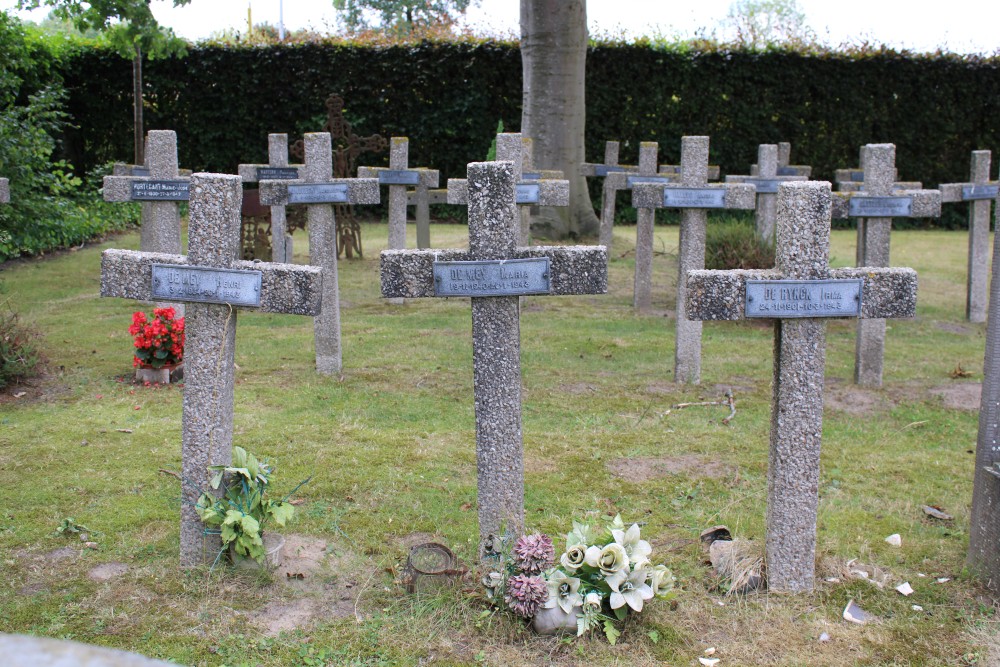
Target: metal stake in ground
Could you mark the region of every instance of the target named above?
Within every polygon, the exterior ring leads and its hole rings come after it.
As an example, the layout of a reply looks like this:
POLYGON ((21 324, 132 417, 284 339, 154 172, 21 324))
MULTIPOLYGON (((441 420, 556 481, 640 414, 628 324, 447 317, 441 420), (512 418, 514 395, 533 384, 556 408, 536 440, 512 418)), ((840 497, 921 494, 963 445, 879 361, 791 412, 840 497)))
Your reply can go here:
MULTIPOLYGON (((970 528, 970 540, 967 563, 971 572, 993 592, 1000 591, 1000 446, 998 442, 1000 438, 1000 233, 994 237, 992 279, 990 289, 990 307, 988 313, 984 366, 975 467, 970 528)), ((1000 211, 1000 201, 996 207, 1000 211)))
MULTIPOLYGON (((833 218, 853 217, 858 219, 858 251, 857 266, 862 267, 884 267, 889 265, 891 221, 893 217, 939 217, 941 198, 938 190, 894 190, 895 169, 894 164, 895 148, 894 144, 870 144, 862 147, 861 162, 864 167, 864 179, 858 192, 837 192, 833 199, 833 218)), ((855 374, 855 383, 864 386, 877 387, 882 385, 886 325, 883 319, 859 319, 857 328, 855 374)))
POLYGON ((180 564, 185 567, 203 563, 205 551, 204 528, 193 507, 209 478, 207 466, 230 463, 233 431, 234 355, 237 307, 255 308, 263 312, 315 315, 320 311, 321 270, 317 267, 236 260, 240 245, 240 208, 242 193, 239 176, 214 174, 194 174, 191 179, 192 194, 189 218, 189 255, 108 250, 102 254, 101 297, 188 302, 186 317, 185 373, 182 425, 182 478, 188 483, 182 487, 180 564))
POLYGON ((524 493, 519 318, 519 295, 605 294, 607 287, 607 258, 603 246, 517 247, 516 170, 511 162, 473 163, 468 166, 469 250, 385 250, 381 255, 381 285, 383 297, 472 297, 473 364, 476 435, 480 551, 490 536, 500 536, 501 528, 520 535, 524 525, 523 497, 524 493))
POLYGON ((263 205, 307 204, 307 225, 309 236, 310 264, 324 268, 322 312, 314 319, 314 331, 317 372, 328 375, 341 373, 342 361, 336 234, 333 204, 379 204, 378 182, 374 179, 332 179, 332 149, 330 133, 307 133, 304 138, 305 163, 302 169, 305 178, 294 180, 264 180, 260 182, 260 198, 263 205))
POLYGON ((985 322, 988 304, 987 293, 988 288, 987 277, 989 258, 989 234, 991 201, 997 198, 1000 185, 997 181, 990 181, 991 154, 990 150, 977 150, 972 152, 970 182, 938 185, 943 203, 969 201, 969 244, 968 257, 966 318, 972 322, 985 322))
MULTIPOLYGON (((289 165, 288 135, 283 133, 268 134, 268 164, 240 164, 237 171, 244 183, 256 183, 263 180, 292 180, 300 178, 299 168, 303 165, 289 165)), ((272 256, 275 261, 292 263, 292 238, 287 233, 287 223, 285 205, 272 205, 270 209, 271 213, 271 234, 272 256)))
POLYGON ((756 209, 755 220, 757 237, 772 246, 774 241, 776 218, 776 196, 778 185, 782 182, 798 180, 802 181, 806 180, 806 176, 800 175, 791 175, 783 176, 778 174, 778 157, 779 147, 775 144, 761 144, 758 149, 757 174, 750 176, 726 176, 726 183, 746 183, 753 184, 756 189, 756 209))
POLYGON ((653 212, 657 208, 678 208, 682 209, 679 243, 674 381, 695 384, 700 383, 700 369, 702 326, 700 321, 690 320, 685 313, 687 271, 704 269, 707 214, 709 209, 752 209, 754 204, 754 187, 747 184, 708 184, 709 137, 705 136, 682 137, 680 184, 639 183, 633 187, 633 205, 641 215, 637 215, 637 220, 649 227, 637 231, 639 239, 636 250, 635 291, 634 305, 638 308, 649 308, 650 302, 653 212))
POLYGON ((774 319, 774 372, 769 462, 766 553, 769 589, 783 593, 813 590, 825 355, 825 318, 833 317, 882 318, 912 317, 915 313, 917 275, 908 268, 829 268, 829 248, 831 199, 829 182, 800 182, 779 185, 775 270, 697 271, 688 272, 688 317, 703 320, 774 319))

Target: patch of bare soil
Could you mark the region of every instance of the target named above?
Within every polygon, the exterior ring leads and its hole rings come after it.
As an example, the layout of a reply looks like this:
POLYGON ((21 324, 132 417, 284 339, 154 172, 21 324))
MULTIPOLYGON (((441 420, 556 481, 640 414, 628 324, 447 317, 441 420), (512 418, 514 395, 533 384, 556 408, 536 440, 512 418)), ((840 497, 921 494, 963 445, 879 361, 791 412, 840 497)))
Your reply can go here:
POLYGON ((16 382, 0 390, 0 406, 12 406, 49 401, 70 394, 70 386, 58 383, 58 374, 43 372, 31 377, 21 378, 16 382))
POLYGON ((687 475, 693 477, 722 478, 730 476, 735 473, 735 468, 726 462, 691 454, 669 457, 636 457, 615 459, 607 463, 608 470, 615 476, 634 482, 644 482, 673 475, 687 475))
POLYGON ((939 330, 958 335, 970 335, 976 332, 974 328, 966 325, 949 322, 936 322, 935 327, 939 330))
POLYGON ((126 564, 118 562, 111 562, 98 565, 90 569, 87 574, 90 579, 96 582, 106 582, 124 575, 129 569, 126 564))
POLYGON ((974 382, 961 382, 935 387, 928 390, 930 394, 941 399, 945 407, 950 409, 974 411, 980 409, 982 383, 974 382))
POLYGON ((824 390, 824 406, 829 409, 856 416, 865 416, 887 411, 893 407, 893 401, 879 391, 867 389, 853 385, 841 384, 828 382, 824 390))
POLYGON ((562 392, 576 395, 597 393, 598 389, 597 386, 589 383, 581 382, 574 383, 560 384, 557 389, 562 392))

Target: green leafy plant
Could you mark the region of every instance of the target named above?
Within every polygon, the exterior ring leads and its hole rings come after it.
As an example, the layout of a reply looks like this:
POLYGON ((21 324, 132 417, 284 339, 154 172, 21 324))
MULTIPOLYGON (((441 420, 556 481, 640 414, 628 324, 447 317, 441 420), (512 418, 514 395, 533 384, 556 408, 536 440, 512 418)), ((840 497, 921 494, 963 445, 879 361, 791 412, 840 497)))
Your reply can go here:
POLYGON ((740 269, 769 269, 774 267, 774 248, 758 237, 751 219, 733 218, 723 222, 708 225, 706 231, 705 254, 705 268, 721 270, 740 269))
POLYGON ((310 479, 305 480, 281 501, 265 497, 274 469, 267 461, 261 461, 241 447, 233 446, 231 466, 215 465, 208 468, 215 473, 210 482, 211 488, 217 490, 225 483, 223 495, 219 497, 207 492, 201 495, 196 504, 196 511, 204 524, 220 528, 223 550, 231 546, 237 557, 252 558, 263 565, 266 555, 262 539, 265 528, 272 522, 283 527, 294 515, 294 507, 287 498, 310 479))

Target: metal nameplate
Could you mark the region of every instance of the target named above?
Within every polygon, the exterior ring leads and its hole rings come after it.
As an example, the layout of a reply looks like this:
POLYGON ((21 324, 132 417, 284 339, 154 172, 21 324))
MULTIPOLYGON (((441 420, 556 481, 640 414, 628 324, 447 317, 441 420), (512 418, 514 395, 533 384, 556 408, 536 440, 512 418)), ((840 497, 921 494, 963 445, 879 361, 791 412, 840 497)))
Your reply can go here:
POLYGON ((962 186, 962 200, 980 200, 993 199, 997 198, 1000 193, 1000 185, 975 185, 971 186, 962 186))
POLYGON ((335 184, 327 184, 318 183, 314 184, 288 184, 288 204, 310 204, 343 203, 348 203, 348 187, 347 183, 335 184))
POLYGON ((189 182, 180 180, 146 180, 146 181, 132 181, 131 199, 138 201, 189 201, 189 182))
POLYGON ((550 293, 550 280, 549 257, 538 258, 503 260, 434 262, 433 269, 435 295, 445 297, 455 296, 464 297, 515 296, 550 293))
POLYGON ((530 181, 541 180, 541 173, 535 172, 526 172, 522 174, 522 180, 530 181))
POLYGON ((138 166, 133 166, 130 170, 130 175, 137 177, 147 177, 151 176, 149 168, 138 166))
POLYGON ((525 184, 521 183, 516 185, 515 190, 515 204, 537 204, 539 201, 539 184, 525 184))
POLYGON ((717 209, 725 208, 725 188, 681 188, 669 187, 664 189, 663 206, 669 208, 684 208, 717 209))
POLYGON ((746 285, 745 313, 747 318, 771 318, 775 319, 798 318, 859 317, 861 310, 863 279, 831 280, 747 280, 746 285))
POLYGON ((911 217, 913 197, 873 196, 871 197, 852 197, 849 201, 849 217, 883 218, 898 217, 911 217))
POLYGON ((378 178, 380 185, 419 185, 420 181, 420 173, 415 170, 378 170, 378 178))
POLYGON ((668 174, 677 175, 681 174, 681 165, 660 165, 658 171, 662 174, 668 174))
POLYGON ((849 173, 849 180, 856 182, 864 182, 864 170, 851 170, 849 173))
POLYGON ((795 176, 799 175, 799 171, 796 167, 792 166, 779 166, 776 172, 778 176, 795 176))
POLYGON ((594 174, 598 177, 604 177, 611 173, 628 171, 624 167, 613 165, 596 165, 594 169, 594 174))
POLYGON ((260 307, 262 272, 253 270, 239 270, 178 265, 152 264, 152 299, 172 302, 194 302, 224 304, 236 306, 260 307))
POLYGON ((257 167, 257 177, 258 181, 263 180, 291 180, 300 178, 297 167, 257 167))
POLYGON ((671 184, 676 179, 660 176, 628 176, 626 179, 626 187, 629 189, 633 188, 636 184, 671 184))
POLYGON ((783 182, 788 182, 781 179, 770 179, 748 178, 743 180, 743 183, 754 185, 758 194, 772 194, 777 193, 779 184, 783 182))

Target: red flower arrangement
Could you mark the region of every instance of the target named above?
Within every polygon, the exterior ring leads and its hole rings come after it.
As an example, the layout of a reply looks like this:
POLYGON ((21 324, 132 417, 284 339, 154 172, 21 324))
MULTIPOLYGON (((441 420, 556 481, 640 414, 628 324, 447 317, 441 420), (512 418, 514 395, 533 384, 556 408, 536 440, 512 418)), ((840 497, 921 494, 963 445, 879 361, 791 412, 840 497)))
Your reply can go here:
POLYGON ((148 320, 144 312, 138 311, 133 313, 133 319, 129 331, 134 340, 134 367, 147 367, 157 369, 180 363, 183 358, 185 336, 184 331, 184 317, 175 318, 176 314, 174 307, 154 308, 152 320, 148 320))

